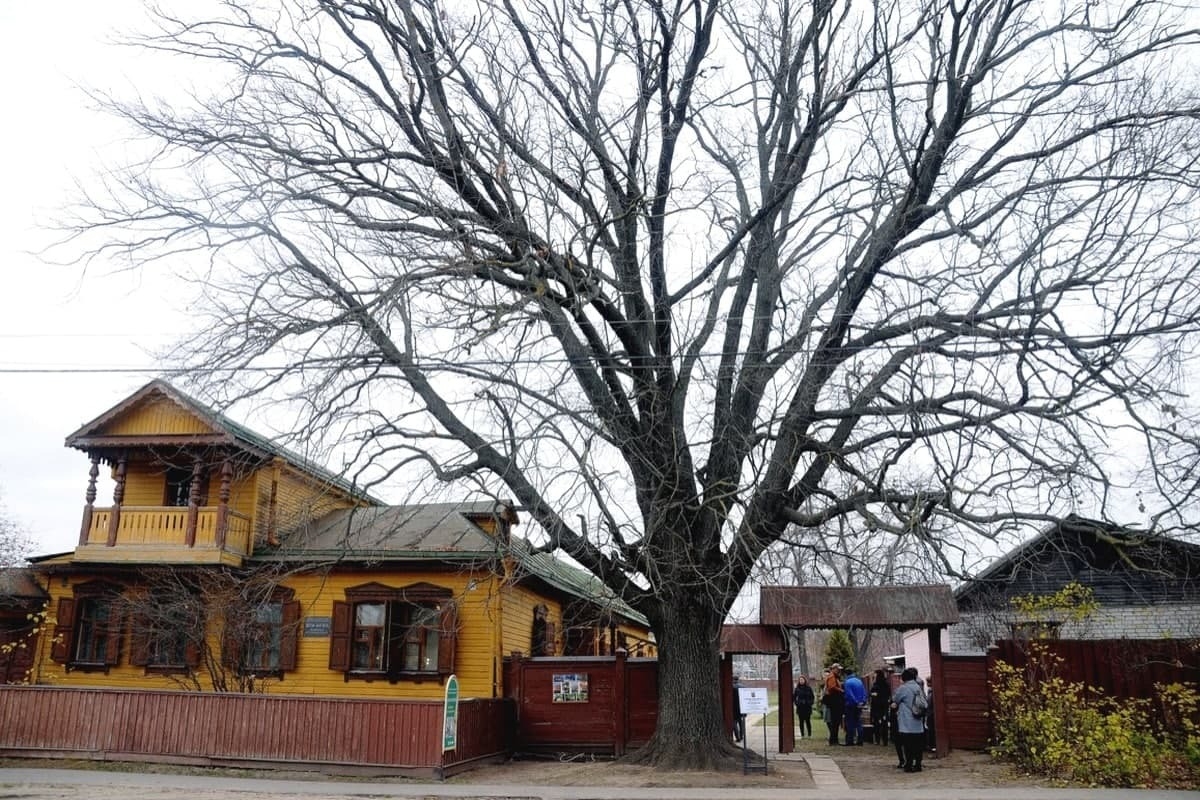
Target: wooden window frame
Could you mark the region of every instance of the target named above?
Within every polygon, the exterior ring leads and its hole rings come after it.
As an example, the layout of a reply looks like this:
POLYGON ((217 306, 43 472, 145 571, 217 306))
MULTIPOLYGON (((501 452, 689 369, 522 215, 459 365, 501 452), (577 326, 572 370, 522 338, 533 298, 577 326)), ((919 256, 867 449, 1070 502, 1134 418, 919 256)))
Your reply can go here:
MULTIPOLYGON (((278 630, 278 667, 273 668, 260 665, 251 666, 247 662, 249 645, 227 626, 222 641, 222 664, 240 675, 250 675, 258 677, 283 679, 285 673, 296 670, 301 607, 299 602, 294 599, 294 589, 278 586, 272 593, 266 604, 280 607, 280 623, 270 625, 278 630)), ((249 605, 231 612, 236 614, 253 613, 258 605, 249 605)), ((254 630, 264 630, 266 624, 252 623, 246 627, 254 630)), ((275 649, 273 645, 263 652, 270 652, 275 649)))
MULTIPOLYGON (((194 477, 192 467, 183 467, 171 465, 167 465, 164 475, 163 506, 171 508, 185 508, 189 506, 191 495, 191 485, 194 477)), ((207 506, 208 500, 209 470, 207 466, 201 469, 200 475, 199 496, 197 500, 197 506, 207 506)))
MULTIPOLYGON (((200 666, 201 656, 199 643, 189 635, 197 632, 187 626, 201 622, 184 620, 182 627, 159 628, 143 616, 134 619, 134 628, 131 636, 130 665, 144 667, 145 674, 166 675, 190 675, 200 666), (162 652, 161 643, 176 636, 171 643, 180 659, 165 661, 156 660, 162 652)), ((154 600, 154 594, 149 594, 145 597, 149 603, 154 600)), ((205 633, 200 631, 200 639, 205 633)))
POLYGON ((96 672, 107 672, 120 661, 120 646, 124 631, 117 599, 122 587, 102 581, 91 581, 75 585, 72 597, 60 598, 57 610, 55 634, 51 650, 51 660, 64 665, 65 671, 96 672), (82 661, 78 658, 79 638, 84 632, 80 625, 81 614, 87 607, 101 605, 107 607, 108 615, 104 631, 96 631, 94 636, 102 637, 104 654, 101 660, 82 661))
POLYGON ((390 682, 435 680, 442 682, 453 672, 457 646, 457 604, 450 589, 427 583, 420 583, 402 587, 392 587, 376 583, 347 588, 344 601, 335 601, 332 616, 329 668, 342 672, 345 680, 386 680, 390 682), (367 604, 383 604, 385 611, 382 640, 383 658, 382 669, 354 667, 354 646, 358 639, 357 608, 367 604), (435 669, 405 669, 406 658, 415 644, 418 663, 425 659, 430 645, 430 632, 437 635, 438 656, 435 669), (412 615, 415 609, 427 609, 435 612, 436 625, 414 624, 412 615))

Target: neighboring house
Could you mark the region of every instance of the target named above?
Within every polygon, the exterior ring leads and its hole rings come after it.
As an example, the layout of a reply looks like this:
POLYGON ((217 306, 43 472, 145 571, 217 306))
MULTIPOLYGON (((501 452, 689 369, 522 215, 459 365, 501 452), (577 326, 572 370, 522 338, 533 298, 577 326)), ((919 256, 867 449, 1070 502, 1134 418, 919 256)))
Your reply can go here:
POLYGON ((29 569, 15 568, 0 568, 0 683, 23 683, 27 681, 32 668, 41 626, 39 615, 45 606, 48 595, 29 569))
MULTIPOLYGON (((945 654, 982 654, 995 640, 1041 636, 1069 639, 1147 639, 1200 637, 1200 545, 1071 515, 1004 556, 954 591, 962 622, 944 629, 941 648, 945 654), (1073 620, 1052 611, 1034 618, 1023 618, 1014 611, 1012 598, 1051 595, 1073 582, 1091 589, 1098 608, 1083 620, 1073 620)), ((923 631, 905 634, 906 665, 920 668, 928 662, 928 645, 923 631)))
POLYGON ((511 504, 491 502, 387 506, 350 484, 229 419, 164 382, 154 381, 69 436, 66 443, 91 457, 79 543, 70 553, 33 558, 31 569, 49 616, 30 674, 34 683, 123 688, 186 688, 399 698, 440 698, 447 675, 456 673, 463 698, 502 697, 503 658, 516 651, 528 655, 608 654, 622 644, 632 654, 655 654, 646 621, 585 573, 511 535, 519 519, 511 504), (115 487, 112 507, 95 505, 100 466, 111 469, 115 487))

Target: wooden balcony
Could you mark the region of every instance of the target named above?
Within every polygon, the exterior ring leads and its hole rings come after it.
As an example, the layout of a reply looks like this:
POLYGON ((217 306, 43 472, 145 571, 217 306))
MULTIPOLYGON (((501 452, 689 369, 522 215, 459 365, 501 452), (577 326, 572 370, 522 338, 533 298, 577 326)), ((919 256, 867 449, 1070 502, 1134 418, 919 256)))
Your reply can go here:
POLYGON ((144 507, 122 506, 119 510, 115 541, 109 545, 114 508, 93 508, 87 530, 86 540, 77 547, 74 557, 76 561, 181 564, 223 564, 238 566, 251 552, 251 525, 248 517, 228 509, 225 514, 225 531, 220 531, 221 508, 214 506, 201 507, 198 511, 193 542, 188 542, 189 509, 185 507, 144 507))

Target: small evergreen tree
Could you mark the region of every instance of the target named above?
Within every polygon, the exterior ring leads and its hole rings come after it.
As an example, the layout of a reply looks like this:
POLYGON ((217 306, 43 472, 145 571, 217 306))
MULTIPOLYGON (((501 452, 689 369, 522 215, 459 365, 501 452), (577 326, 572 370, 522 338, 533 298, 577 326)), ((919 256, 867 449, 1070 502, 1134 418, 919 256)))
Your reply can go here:
POLYGON ((839 663, 843 668, 843 673, 853 669, 857 671, 856 659, 848 633, 844 630, 837 629, 832 632, 827 643, 823 663, 824 667, 828 668, 832 663, 839 663))

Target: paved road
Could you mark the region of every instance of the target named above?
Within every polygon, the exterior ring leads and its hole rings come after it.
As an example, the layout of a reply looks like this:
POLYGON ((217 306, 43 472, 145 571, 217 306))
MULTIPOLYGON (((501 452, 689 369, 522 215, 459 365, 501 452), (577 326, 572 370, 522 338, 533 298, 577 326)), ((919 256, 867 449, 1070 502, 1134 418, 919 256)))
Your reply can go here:
POLYGON ((351 800, 357 798, 391 798, 395 800, 431 800, 435 798, 460 798, 530 800, 862 800, 867 797, 891 800, 1179 800, 1200 798, 1200 792, 1143 790, 1046 789, 1036 788, 880 790, 847 789, 679 788, 573 787, 429 783, 393 783, 280 780, 101 771, 9 768, 0 770, 0 800, 203 800, 351 800))

